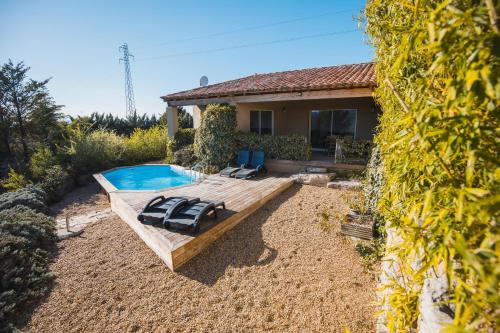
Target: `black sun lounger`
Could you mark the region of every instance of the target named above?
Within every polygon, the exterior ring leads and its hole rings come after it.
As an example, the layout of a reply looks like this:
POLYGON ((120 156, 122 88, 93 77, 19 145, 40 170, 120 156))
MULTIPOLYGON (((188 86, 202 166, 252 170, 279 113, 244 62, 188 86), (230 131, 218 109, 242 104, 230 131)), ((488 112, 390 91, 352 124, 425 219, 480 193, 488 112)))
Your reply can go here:
POLYGON ((137 218, 140 222, 147 223, 162 223, 166 217, 170 216, 175 210, 187 205, 197 202, 201 199, 197 198, 180 196, 178 197, 171 197, 157 196, 148 202, 148 203, 139 214, 137 218))
POLYGON ((176 209, 169 217, 165 217, 163 224, 165 228, 189 232, 195 234, 199 232, 200 228, 200 223, 203 217, 212 212, 212 217, 217 218, 217 208, 220 207, 225 210, 225 202, 216 202, 203 200, 186 205, 179 209, 176 209))

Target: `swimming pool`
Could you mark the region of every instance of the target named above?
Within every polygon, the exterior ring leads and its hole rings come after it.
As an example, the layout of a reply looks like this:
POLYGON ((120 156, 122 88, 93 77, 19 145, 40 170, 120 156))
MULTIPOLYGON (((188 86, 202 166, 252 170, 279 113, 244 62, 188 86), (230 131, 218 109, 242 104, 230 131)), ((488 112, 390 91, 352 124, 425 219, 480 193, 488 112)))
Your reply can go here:
POLYGON ((118 190, 155 190, 178 186, 190 184, 192 182, 189 172, 179 167, 170 165, 140 165, 136 166, 119 168, 104 172, 102 175, 118 190))

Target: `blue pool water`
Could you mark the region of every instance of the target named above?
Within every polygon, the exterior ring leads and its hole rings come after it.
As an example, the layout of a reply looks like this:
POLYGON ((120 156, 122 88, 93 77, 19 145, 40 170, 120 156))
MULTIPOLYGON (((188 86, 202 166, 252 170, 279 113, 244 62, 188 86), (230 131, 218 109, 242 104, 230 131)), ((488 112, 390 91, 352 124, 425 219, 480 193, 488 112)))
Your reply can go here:
POLYGON ((104 177, 110 182, 119 190, 154 190, 184 185, 191 183, 189 175, 173 168, 169 165, 140 165, 108 171, 103 173, 104 177))

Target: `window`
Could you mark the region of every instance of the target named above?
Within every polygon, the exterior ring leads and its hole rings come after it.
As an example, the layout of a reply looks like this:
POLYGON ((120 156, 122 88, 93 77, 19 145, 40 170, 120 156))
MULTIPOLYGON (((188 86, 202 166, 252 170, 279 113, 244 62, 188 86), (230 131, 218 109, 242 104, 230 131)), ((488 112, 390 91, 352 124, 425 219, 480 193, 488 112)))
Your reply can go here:
POLYGON ((251 132, 263 135, 266 134, 273 135, 273 110, 250 110, 250 132, 251 132))

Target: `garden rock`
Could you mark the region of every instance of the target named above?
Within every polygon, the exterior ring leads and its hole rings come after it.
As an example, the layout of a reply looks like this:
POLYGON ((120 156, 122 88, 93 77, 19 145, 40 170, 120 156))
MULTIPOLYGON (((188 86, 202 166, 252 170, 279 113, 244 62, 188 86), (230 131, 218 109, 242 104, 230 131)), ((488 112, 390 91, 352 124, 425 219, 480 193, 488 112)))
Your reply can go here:
POLYGON ((357 180, 336 180, 338 181, 327 182, 326 187, 329 188, 340 189, 344 189, 357 190, 362 188, 362 184, 361 181, 357 180))
POLYGON ((331 177, 331 174, 327 173, 322 174, 318 173, 298 173, 300 174, 292 175, 291 178, 295 181, 293 182, 306 185, 319 186, 324 187, 329 181, 331 177))

